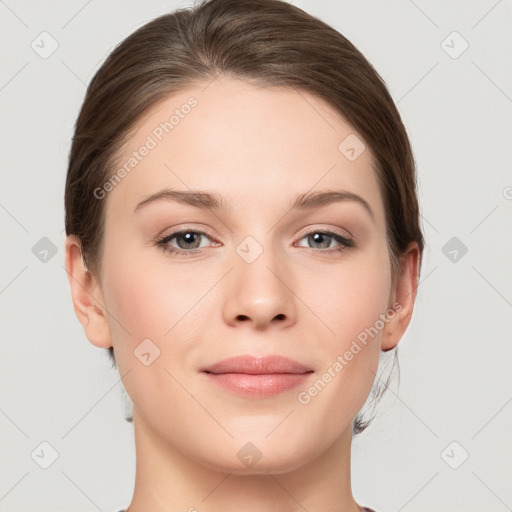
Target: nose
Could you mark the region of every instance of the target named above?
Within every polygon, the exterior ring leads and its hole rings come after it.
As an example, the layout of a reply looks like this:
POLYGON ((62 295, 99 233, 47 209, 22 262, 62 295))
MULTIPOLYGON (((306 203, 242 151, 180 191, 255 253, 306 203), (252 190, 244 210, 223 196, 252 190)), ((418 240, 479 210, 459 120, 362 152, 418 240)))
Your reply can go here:
POLYGON ((226 280, 225 300, 223 310, 224 319, 227 324, 235 326, 245 323, 258 330, 263 330, 274 324, 280 328, 290 327, 296 320, 296 300, 294 292, 294 278, 290 270, 274 251, 266 248, 261 255, 254 261, 249 263, 235 253, 233 269, 226 280))

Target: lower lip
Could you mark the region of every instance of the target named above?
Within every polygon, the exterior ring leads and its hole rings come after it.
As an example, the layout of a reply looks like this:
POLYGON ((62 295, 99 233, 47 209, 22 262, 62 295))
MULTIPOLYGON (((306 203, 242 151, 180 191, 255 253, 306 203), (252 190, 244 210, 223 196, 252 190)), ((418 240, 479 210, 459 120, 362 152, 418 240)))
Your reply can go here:
POLYGON ((240 373, 228 373, 216 374, 203 372, 207 377, 218 386, 242 396, 260 398, 274 396, 303 384, 309 379, 312 372, 296 374, 289 374, 285 373, 275 374, 260 374, 256 375, 240 373))

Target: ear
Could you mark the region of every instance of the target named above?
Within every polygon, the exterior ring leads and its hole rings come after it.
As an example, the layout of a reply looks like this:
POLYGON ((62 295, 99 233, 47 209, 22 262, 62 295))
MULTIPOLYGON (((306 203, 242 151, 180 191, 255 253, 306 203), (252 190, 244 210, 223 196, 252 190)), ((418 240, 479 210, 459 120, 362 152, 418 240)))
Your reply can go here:
POLYGON ((108 348, 112 346, 111 334, 105 313, 103 297, 100 285, 97 280, 89 271, 86 267, 83 260, 80 242, 75 235, 70 235, 66 238, 65 247, 65 262, 66 270, 71 288, 71 292, 74 309, 78 319, 82 325, 88 339, 94 346, 102 348, 108 348))
POLYGON ((388 312, 387 315, 390 319, 384 326, 381 344, 381 350, 386 352, 395 348, 404 334, 411 320, 417 291, 419 270, 419 248, 417 242, 411 242, 404 253, 400 256, 401 270, 401 274, 397 276, 392 285, 391 298, 388 311, 392 308, 395 312, 393 317, 388 312))

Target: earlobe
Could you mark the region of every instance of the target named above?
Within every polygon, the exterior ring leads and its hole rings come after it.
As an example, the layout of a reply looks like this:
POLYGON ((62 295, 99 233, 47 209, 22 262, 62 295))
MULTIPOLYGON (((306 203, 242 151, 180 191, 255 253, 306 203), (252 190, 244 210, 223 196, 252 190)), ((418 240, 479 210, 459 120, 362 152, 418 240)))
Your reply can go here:
POLYGON ((102 348, 108 348, 112 346, 111 336, 105 310, 103 304, 103 299, 100 286, 96 279, 87 268, 82 257, 81 244, 75 235, 69 235, 66 240, 65 245, 65 265, 70 285, 73 304, 76 315, 83 327, 88 340, 95 346, 102 348))
POLYGON ((397 277, 396 281, 393 285, 391 296, 390 306, 395 312, 390 320, 385 326, 382 334, 381 351, 389 351, 396 347, 403 336, 411 320, 417 291, 419 270, 419 250, 417 242, 411 242, 400 259, 401 265, 401 274, 397 277))

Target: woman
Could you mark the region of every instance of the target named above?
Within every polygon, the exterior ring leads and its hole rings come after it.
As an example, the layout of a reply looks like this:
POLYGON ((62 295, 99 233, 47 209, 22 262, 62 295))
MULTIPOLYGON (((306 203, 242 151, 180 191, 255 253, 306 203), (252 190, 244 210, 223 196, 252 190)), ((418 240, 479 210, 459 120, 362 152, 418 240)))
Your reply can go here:
POLYGON ((66 185, 66 263, 75 311, 91 344, 108 350, 132 402, 136 452, 136 478, 133 498, 126 512, 183 510, 194 511, 371 511, 357 503, 351 491, 350 463, 351 439, 370 424, 359 413, 370 393, 381 394, 376 377, 380 354, 394 350, 411 320, 424 245, 419 219, 414 162, 407 134, 385 84, 363 55, 340 32, 282 0, 210 0, 190 9, 161 16, 134 32, 113 51, 91 82, 75 127, 66 185))

